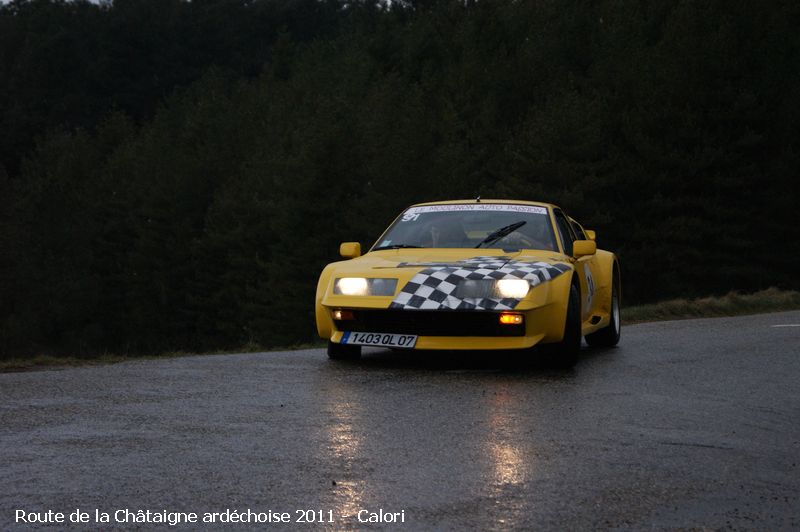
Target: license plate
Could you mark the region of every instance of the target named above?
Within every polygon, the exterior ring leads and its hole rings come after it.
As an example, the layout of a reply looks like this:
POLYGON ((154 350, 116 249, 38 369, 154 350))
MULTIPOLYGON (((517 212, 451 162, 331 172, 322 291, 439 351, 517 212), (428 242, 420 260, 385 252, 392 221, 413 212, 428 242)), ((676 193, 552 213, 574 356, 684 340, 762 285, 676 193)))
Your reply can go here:
POLYGON ((405 348, 409 349, 415 346, 417 339, 417 335, 406 335, 381 333, 344 332, 341 341, 342 344, 386 347, 397 348, 405 348))

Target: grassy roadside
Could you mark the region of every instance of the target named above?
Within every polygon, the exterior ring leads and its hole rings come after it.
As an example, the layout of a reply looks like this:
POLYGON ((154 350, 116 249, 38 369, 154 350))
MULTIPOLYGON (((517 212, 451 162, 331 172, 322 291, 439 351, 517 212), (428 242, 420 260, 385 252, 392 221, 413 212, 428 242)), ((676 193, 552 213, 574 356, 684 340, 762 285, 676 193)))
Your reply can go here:
POLYGON ((733 291, 724 296, 693 299, 674 299, 652 304, 623 308, 621 312, 623 324, 629 324, 650 321, 657 321, 711 317, 733 316, 795 310, 800 310, 800 292, 794 291, 782 291, 775 288, 769 288, 752 294, 743 294, 733 291))
MULTIPOLYGON (((733 291, 724 296, 693 299, 675 299, 653 304, 622 308, 622 324, 631 324, 652 321, 745 315, 793 310, 800 310, 800 291, 782 291, 775 288, 770 288, 753 294, 741 294, 733 291)), ((112 364, 130 360, 159 359, 200 354, 244 353, 251 352, 292 350, 324 347, 324 343, 319 343, 267 348, 253 343, 247 344, 237 349, 202 353, 167 352, 158 355, 128 356, 113 354, 105 354, 94 357, 58 357, 47 355, 39 355, 28 358, 13 358, 0 361, 0 372, 19 371, 59 366, 64 367, 112 364)))
POLYGON ((125 355, 106 353, 94 356, 63 356, 41 355, 25 358, 12 358, 0 360, 0 373, 60 367, 94 366, 99 365, 114 364, 126 361, 173 358, 187 356, 261 352, 268 351, 286 351, 303 349, 322 348, 325 344, 321 341, 317 343, 299 344, 283 347, 272 347, 266 348, 254 343, 249 343, 234 349, 193 352, 173 351, 150 355, 125 355))
MULTIPOLYGON (((39 354, 32 357, 22 358, 12 358, 0 360, 0 372, 22 371, 41 368, 64 367, 91 366, 113 364, 126 361, 135 360, 160 359, 186 356, 195 353, 173 352, 167 352, 157 355, 133 355, 129 356, 110 353, 106 353, 92 356, 58 356, 39 354)), ((216 354, 214 351, 204 354, 216 354)))

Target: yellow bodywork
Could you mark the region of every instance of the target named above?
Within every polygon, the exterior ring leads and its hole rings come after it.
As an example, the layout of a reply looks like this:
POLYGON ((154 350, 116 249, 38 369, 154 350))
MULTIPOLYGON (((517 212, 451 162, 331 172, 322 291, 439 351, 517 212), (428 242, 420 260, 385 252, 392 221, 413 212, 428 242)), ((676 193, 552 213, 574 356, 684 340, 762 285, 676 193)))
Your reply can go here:
MULTIPOLYGON (((393 278, 398 280, 395 295, 417 273, 425 267, 397 267, 401 263, 454 262, 479 256, 483 257, 495 255, 519 261, 542 262, 568 264, 572 269, 549 281, 543 282, 531 288, 528 294, 512 311, 524 314, 525 336, 502 337, 458 336, 419 336, 414 349, 445 350, 485 350, 526 349, 540 343, 560 342, 563 337, 570 287, 573 280, 579 285, 582 304, 582 333, 586 335, 607 326, 610 320, 612 279, 616 257, 610 252, 599 250, 593 255, 575 260, 559 251, 525 250, 506 252, 501 249, 483 248, 478 249, 422 248, 418 249, 397 249, 373 251, 356 258, 330 263, 322 272, 317 285, 315 307, 317 329, 321 338, 339 343, 344 332, 336 329, 331 313, 336 309, 387 309, 395 296, 348 296, 334 293, 334 280, 344 277, 393 278), (587 269, 591 272, 593 291, 592 297, 586 297, 591 287, 584 273, 587 269)), ((512 203, 547 207, 553 219, 553 205, 541 203, 500 200, 482 200, 482 203, 512 203)), ((470 201, 453 201, 421 204, 428 205, 453 203, 462 204, 470 201)), ((564 248, 559 238, 560 250, 564 248)))

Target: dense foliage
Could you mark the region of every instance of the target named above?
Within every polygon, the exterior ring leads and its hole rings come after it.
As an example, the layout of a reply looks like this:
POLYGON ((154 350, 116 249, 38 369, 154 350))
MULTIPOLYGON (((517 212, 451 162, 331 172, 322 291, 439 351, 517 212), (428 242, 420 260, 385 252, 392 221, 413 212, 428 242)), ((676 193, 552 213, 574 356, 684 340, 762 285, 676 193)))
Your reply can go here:
POLYGON ((3 354, 232 348, 251 341, 268 347, 313 339, 313 295, 318 272, 337 255, 339 241, 358 240, 368 246, 398 211, 412 202, 478 196, 545 200, 557 203, 598 233, 599 244, 621 256, 627 302, 779 286, 799 288, 800 234, 795 220, 800 156, 800 3, 784 1, 663 2, 642 0, 422 1, 382 3, 303 0, 120 0, 110 3, 17 0, 0 8, 0 350, 3 354))

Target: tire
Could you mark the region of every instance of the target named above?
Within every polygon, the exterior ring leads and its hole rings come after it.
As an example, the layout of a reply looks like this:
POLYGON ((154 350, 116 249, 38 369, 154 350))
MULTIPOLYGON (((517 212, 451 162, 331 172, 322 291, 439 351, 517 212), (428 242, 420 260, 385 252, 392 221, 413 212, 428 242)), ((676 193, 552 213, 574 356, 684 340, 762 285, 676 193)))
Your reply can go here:
POLYGON ((587 344, 593 347, 612 347, 618 344, 621 336, 620 303, 619 287, 616 275, 615 275, 612 286, 611 315, 611 319, 608 326, 595 332, 585 336, 587 344))
POLYGON ((581 344, 580 298, 578 289, 574 284, 571 285, 563 339, 560 342, 543 346, 547 352, 550 364, 555 367, 563 369, 568 369, 573 367, 577 362, 581 344))
POLYGON ((335 360, 358 360, 361 356, 361 346, 347 345, 336 343, 329 341, 327 351, 329 358, 335 360))

